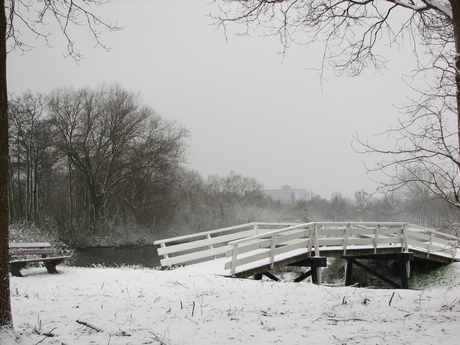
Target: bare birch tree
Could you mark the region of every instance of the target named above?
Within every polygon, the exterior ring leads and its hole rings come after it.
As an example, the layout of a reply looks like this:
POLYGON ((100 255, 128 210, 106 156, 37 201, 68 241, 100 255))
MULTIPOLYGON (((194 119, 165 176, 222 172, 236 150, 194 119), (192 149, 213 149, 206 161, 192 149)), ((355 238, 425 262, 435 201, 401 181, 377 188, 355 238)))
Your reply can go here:
POLYGON ((8 186, 8 109, 6 68, 7 60, 7 51, 14 49, 28 50, 32 47, 25 42, 21 33, 25 31, 32 31, 37 37, 44 38, 46 45, 51 34, 48 29, 50 23, 57 23, 59 32, 64 36, 67 42, 67 55, 77 60, 82 57, 75 48, 75 43, 72 36, 73 30, 83 25, 88 28, 97 44, 105 48, 100 40, 102 31, 107 30, 111 31, 120 29, 117 25, 107 24, 92 12, 93 6, 105 4, 108 0, 67 0, 45 1, 21 0, 0 0, 0 7, 4 10, 0 18, 0 36, 5 38, 0 48, 0 327, 12 327, 12 320, 10 298, 8 262, 9 261, 8 248, 9 231, 8 186))
POLYGON ((285 52, 293 43, 308 46, 315 44, 323 44, 322 71, 327 67, 332 67, 338 74, 357 75, 367 68, 379 69, 385 65, 387 59, 378 53, 384 45, 398 45, 410 42, 414 55, 415 77, 422 77, 428 87, 418 90, 420 97, 403 106, 403 114, 397 127, 389 129, 386 133, 392 140, 393 146, 381 147, 356 137, 359 146, 357 150, 382 155, 370 171, 382 171, 389 176, 390 183, 381 183, 380 189, 387 192, 396 190, 415 180, 425 185, 431 193, 460 209, 460 106, 460 2, 456 0, 331 0, 311 1, 289 0, 224 0, 222 5, 217 5, 217 12, 211 15, 216 25, 226 32, 230 24, 240 24, 244 28, 239 34, 248 34, 254 29, 264 34, 278 37, 285 52), (428 179, 420 178, 419 170, 427 171, 428 179))

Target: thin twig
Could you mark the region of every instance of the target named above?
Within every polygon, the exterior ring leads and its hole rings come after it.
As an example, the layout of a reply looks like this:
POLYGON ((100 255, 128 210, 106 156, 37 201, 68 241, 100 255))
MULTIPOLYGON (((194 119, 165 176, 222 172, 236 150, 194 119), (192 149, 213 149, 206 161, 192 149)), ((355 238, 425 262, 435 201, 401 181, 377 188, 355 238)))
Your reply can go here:
POLYGON ((395 292, 393 292, 391 297, 389 301, 389 305, 390 307, 395 294, 395 292))
POLYGON ((327 319, 333 321, 337 322, 344 321, 342 322, 351 321, 367 321, 367 320, 359 318, 347 318, 347 319, 345 318, 341 319, 333 318, 329 318, 327 319))
POLYGON ((84 321, 76 320, 77 323, 85 326, 94 330, 98 332, 104 332, 103 330, 99 328, 84 321))

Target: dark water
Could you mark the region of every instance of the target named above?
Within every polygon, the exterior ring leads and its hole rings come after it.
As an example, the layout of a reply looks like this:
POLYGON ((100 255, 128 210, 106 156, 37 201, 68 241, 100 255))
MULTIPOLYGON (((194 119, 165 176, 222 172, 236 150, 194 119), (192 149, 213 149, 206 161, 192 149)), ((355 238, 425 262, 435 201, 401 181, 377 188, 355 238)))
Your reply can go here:
POLYGON ((124 265, 138 265, 149 268, 153 268, 160 265, 159 259, 156 248, 153 246, 144 246, 140 247, 132 247, 110 248, 93 248, 75 251, 74 259, 69 263, 73 266, 82 267, 88 267, 94 265, 102 265, 108 267, 116 267, 124 265))

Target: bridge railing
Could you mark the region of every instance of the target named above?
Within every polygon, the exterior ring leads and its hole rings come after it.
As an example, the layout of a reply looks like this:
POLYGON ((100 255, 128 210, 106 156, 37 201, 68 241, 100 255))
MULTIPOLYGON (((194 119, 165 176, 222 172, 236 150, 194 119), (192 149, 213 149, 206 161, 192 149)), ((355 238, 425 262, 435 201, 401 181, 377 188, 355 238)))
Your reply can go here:
POLYGON ((414 226, 409 228, 407 235, 407 241, 409 248, 420 250, 427 253, 427 259, 431 255, 437 255, 452 258, 458 258, 459 238, 439 232, 414 226))
POLYGON ((155 241, 154 245, 158 246, 157 249, 158 254, 161 258, 159 263, 163 266, 169 266, 207 260, 225 256, 226 252, 230 249, 228 243, 233 240, 256 235, 297 224, 295 223, 273 223, 253 222, 240 225, 207 231, 155 241))
POLYGON ((317 222, 300 224, 228 242, 230 248, 226 255, 232 259, 225 264, 225 269, 230 269, 231 274, 267 264, 273 268, 275 262, 282 260, 287 257, 309 253, 308 256, 319 256, 323 250, 341 252, 346 256, 347 250, 358 249, 374 249, 375 254, 380 248, 396 248, 404 252, 414 249, 421 250, 429 255, 433 254, 455 259, 458 245, 457 238, 428 229, 405 223, 396 222, 390 223, 376 223, 364 222, 356 223, 317 222))

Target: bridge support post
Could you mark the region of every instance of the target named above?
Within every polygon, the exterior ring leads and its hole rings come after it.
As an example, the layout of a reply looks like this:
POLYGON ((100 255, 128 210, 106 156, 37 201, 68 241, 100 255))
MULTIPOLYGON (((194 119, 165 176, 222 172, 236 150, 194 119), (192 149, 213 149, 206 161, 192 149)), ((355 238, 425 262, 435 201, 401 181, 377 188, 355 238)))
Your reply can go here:
POLYGON ((311 264, 312 280, 313 284, 320 285, 321 285, 321 267, 324 267, 322 261, 323 263, 324 259, 319 257, 317 258, 315 257, 311 259, 311 264))
POLYGON ((293 281, 295 282, 299 282, 311 276, 312 282, 313 284, 321 285, 321 268, 327 266, 327 257, 311 257, 291 265, 293 266, 310 267, 310 270, 307 272, 302 274, 293 281))
POLYGON ((401 252, 403 253, 398 253, 398 263, 400 272, 401 282, 401 288, 403 289, 407 289, 409 288, 409 284, 408 280, 410 276, 410 262, 413 261, 414 256, 413 253, 409 252, 401 252))
POLYGON ((352 276, 353 259, 349 258, 346 258, 347 261, 346 266, 345 282, 345 286, 348 286, 352 284, 351 282, 352 276))

